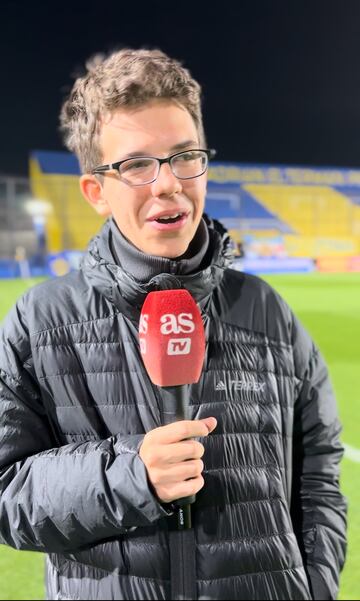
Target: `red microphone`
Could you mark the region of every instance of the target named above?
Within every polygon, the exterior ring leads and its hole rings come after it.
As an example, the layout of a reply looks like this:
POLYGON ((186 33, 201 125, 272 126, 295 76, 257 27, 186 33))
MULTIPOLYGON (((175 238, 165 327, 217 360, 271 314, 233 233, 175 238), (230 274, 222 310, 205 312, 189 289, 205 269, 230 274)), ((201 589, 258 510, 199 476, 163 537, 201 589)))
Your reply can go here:
POLYGON ((185 385, 198 382, 203 366, 205 351, 205 339, 204 328, 201 315, 197 305, 190 293, 184 289, 151 292, 147 295, 141 311, 139 330, 140 348, 144 364, 151 380, 154 384, 164 387, 185 385))
MULTIPOLYGON (((140 318, 139 331, 140 350, 145 367, 152 382, 163 388, 163 417, 164 425, 177 421, 189 419, 189 407, 188 388, 189 384, 198 382, 203 367, 205 352, 205 336, 203 323, 200 311, 194 299, 186 289, 178 289, 152 292, 148 294, 143 305, 140 318)), ((173 501, 179 508, 178 527, 182 529, 191 527, 190 506, 195 500, 195 495, 173 501)))

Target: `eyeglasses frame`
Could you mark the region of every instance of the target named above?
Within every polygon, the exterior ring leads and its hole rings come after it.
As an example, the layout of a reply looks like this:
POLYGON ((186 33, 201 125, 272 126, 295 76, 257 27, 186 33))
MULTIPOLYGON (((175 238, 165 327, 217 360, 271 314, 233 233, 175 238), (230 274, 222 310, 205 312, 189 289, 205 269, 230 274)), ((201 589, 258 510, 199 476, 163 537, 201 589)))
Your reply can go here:
MULTIPOLYGON (((146 156, 138 156, 130 157, 114 163, 98 166, 91 171, 91 174, 103 174, 108 171, 115 170, 117 171, 120 177, 121 181, 133 187, 147 185, 154 182, 158 178, 160 170, 162 164, 168 163, 172 171, 171 160, 177 156, 188 152, 199 151, 206 153, 208 161, 216 156, 216 149, 190 149, 186 150, 180 151, 164 159, 156 157, 146 156), (119 169, 122 164, 128 161, 134 160, 135 159, 155 159, 158 163, 158 170, 155 178, 147 182, 139 184, 131 184, 126 179, 122 178, 119 169)), ((205 169, 200 175, 185 177, 179 177, 174 174, 176 178, 183 180, 192 179, 199 177, 205 173, 208 166, 208 162, 205 169)))

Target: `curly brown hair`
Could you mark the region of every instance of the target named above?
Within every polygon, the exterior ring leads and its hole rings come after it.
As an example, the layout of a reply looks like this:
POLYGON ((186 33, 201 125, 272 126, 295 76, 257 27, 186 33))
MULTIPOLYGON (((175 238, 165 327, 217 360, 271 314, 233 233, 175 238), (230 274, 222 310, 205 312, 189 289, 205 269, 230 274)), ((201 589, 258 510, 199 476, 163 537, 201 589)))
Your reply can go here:
POLYGON ((179 61, 171 58, 160 50, 134 49, 125 48, 107 56, 100 54, 94 56, 86 64, 87 72, 76 80, 68 98, 63 104, 60 115, 61 131, 63 132, 65 144, 69 150, 77 155, 83 172, 88 173, 102 161, 102 154, 100 146, 100 132, 102 120, 119 108, 142 106, 155 99, 167 99, 176 101, 184 107, 191 115, 198 131, 200 144, 206 145, 201 110, 201 87, 192 77, 189 71, 183 67, 179 61))

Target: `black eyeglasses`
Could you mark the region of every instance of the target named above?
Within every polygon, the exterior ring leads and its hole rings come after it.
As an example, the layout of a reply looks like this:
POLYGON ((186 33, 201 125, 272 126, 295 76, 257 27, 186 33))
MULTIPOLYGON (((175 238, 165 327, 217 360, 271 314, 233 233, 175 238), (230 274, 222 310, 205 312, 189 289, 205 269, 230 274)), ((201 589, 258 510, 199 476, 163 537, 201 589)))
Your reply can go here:
POLYGON ((193 149, 176 153, 164 159, 142 156, 127 159, 110 164, 99 166, 91 171, 92 174, 100 174, 110 170, 117 170, 122 181, 131 186, 140 186, 154 182, 157 178, 162 164, 169 163, 172 172, 177 178, 185 180, 195 178, 201 176, 207 169, 209 159, 213 158, 216 154, 215 149, 193 149))

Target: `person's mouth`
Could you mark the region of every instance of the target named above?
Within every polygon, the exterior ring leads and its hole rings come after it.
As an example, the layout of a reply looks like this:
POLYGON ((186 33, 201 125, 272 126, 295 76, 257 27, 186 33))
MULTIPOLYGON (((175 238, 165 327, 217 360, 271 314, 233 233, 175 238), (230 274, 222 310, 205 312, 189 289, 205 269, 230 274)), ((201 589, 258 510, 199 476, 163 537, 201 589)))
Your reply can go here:
POLYGON ((168 210, 169 211, 164 210, 154 215, 146 220, 156 229, 161 230, 173 230, 180 229, 187 221, 190 214, 191 213, 187 210, 178 209, 168 210))

